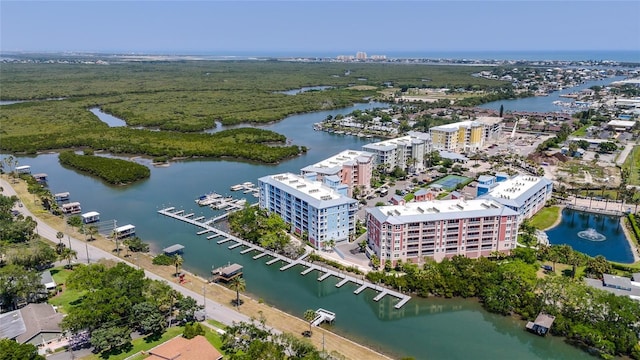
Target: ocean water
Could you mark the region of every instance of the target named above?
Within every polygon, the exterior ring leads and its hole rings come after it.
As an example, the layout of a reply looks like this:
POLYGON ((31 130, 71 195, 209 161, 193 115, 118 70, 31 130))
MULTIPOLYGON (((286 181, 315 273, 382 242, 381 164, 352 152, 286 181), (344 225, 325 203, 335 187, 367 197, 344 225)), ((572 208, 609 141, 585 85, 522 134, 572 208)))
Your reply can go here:
MULTIPOLYGON (((640 49, 636 50, 609 50, 553 51, 386 51, 382 50, 372 51, 366 51, 368 55, 384 55, 389 59, 407 59, 411 58, 418 59, 493 60, 518 60, 535 61, 539 60, 566 61, 604 61, 631 62, 640 63, 640 49)), ((356 55, 356 50, 351 53, 343 52, 304 51, 292 52, 253 52, 247 51, 237 52, 208 52, 197 54, 183 54, 187 55, 197 55, 215 58, 231 58, 246 59, 254 57, 301 57, 334 58, 340 55, 356 55)))

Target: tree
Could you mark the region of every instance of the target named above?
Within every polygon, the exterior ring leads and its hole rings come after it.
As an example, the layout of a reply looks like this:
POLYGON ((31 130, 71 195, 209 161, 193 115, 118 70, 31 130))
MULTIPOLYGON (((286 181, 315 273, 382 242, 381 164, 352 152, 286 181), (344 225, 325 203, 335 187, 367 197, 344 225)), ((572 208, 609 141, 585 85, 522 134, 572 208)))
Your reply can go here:
POLYGON ((5 339, 0 339, 0 360, 45 360, 45 356, 38 355, 38 349, 33 345, 28 343, 24 344, 21 344, 11 339, 5 339))
POLYGON ((587 261, 587 265, 584 271, 591 277, 598 278, 602 278, 602 274, 610 274, 612 271, 612 266, 603 256, 599 255, 594 258, 589 258, 587 261))
POLYGON ((113 326, 111 327, 99 328, 92 332, 91 337, 91 343, 97 352, 124 347, 131 342, 130 329, 125 327, 113 326))
POLYGON ((312 335, 311 325, 312 327, 312 321, 316 318, 316 314, 314 310, 310 309, 307 309, 304 313, 303 318, 309 323, 309 327, 308 336, 304 333, 302 334, 306 336, 309 337, 312 335))
POLYGON ((67 268, 71 268, 71 262, 73 259, 77 259, 77 252, 74 250, 65 247, 62 251, 60 255, 60 259, 62 260, 66 260, 68 262, 67 267, 67 268))
POLYGON ((376 254, 372 254, 370 258, 371 263, 374 268, 375 269, 379 269, 380 263, 380 261, 376 254))
POLYGON ((93 241, 94 240, 94 236, 98 234, 98 230, 97 226, 93 225, 92 225, 87 228, 87 234, 88 234, 90 238, 89 240, 93 241))
POLYGON ((598 151, 602 153, 610 153, 618 149, 615 143, 611 142, 603 142, 598 145, 598 151))
POLYGON ((229 285, 231 289, 235 290, 236 291, 236 295, 235 304, 237 308, 241 304, 239 296, 239 293, 246 290, 246 283, 243 277, 237 276, 231 280, 229 285))
POLYGON ((59 241, 61 243, 64 236, 64 233, 63 233, 59 231, 56 233, 56 237, 59 241))
POLYGON ((499 117, 503 118, 501 117, 503 117, 504 107, 501 103, 499 110, 499 117))
POLYGON ((21 266, 11 264, 0 268, 0 300, 4 307, 15 308, 20 300, 28 301, 33 299, 37 293, 44 289, 41 283, 40 276, 36 271, 23 269, 21 266))
POLYGON ((186 324, 184 329, 183 336, 187 339, 191 339, 199 335, 204 336, 205 336, 205 333, 204 329, 201 324, 196 322, 197 323, 188 323, 186 324))
POLYGON ((177 254, 174 256, 173 257, 173 265, 174 265, 176 270, 175 273, 176 278, 179 274, 179 267, 181 267, 183 265, 184 261, 181 255, 177 254))
POLYGON ((197 304, 196 300, 191 297, 187 296, 188 297, 182 297, 178 300, 177 307, 179 311, 176 319, 181 322, 190 322, 194 321, 195 317, 195 312, 199 310, 203 309, 203 306, 197 304))
POLYGON ((166 321, 164 316, 157 306, 149 302, 141 302, 133 306, 131 310, 132 314, 132 324, 138 328, 141 333, 158 334, 162 333, 165 329, 166 321))

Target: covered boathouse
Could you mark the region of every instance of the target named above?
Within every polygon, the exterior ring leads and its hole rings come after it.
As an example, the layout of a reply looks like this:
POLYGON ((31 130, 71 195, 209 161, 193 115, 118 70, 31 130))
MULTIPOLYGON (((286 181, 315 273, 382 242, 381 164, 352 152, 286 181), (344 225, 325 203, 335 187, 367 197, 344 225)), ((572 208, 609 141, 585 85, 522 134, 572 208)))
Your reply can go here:
POLYGON ((555 319, 555 316, 547 315, 549 314, 540 313, 537 317, 534 322, 527 322, 526 329, 538 335, 543 336, 547 334, 551 327, 555 319))
POLYGON ((240 265, 235 263, 227 266, 216 269, 212 271, 213 278, 212 281, 215 282, 221 281, 228 282, 232 280, 237 277, 241 277, 243 274, 243 267, 240 265))

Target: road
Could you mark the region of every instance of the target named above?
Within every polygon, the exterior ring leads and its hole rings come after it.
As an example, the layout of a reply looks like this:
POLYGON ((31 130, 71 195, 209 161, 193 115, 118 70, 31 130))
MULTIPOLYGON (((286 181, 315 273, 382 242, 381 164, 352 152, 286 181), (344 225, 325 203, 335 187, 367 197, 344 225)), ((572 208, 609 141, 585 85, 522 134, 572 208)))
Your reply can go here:
MULTIPOLYGON (((85 241, 66 235, 62 240, 67 246, 71 245, 71 248, 77 252, 77 263, 97 262, 100 259, 106 259, 123 262, 135 268, 135 265, 101 249, 95 247, 85 241)), ((224 306, 217 302, 207 298, 205 306, 207 317, 218 321, 226 325, 232 325, 233 322, 249 322, 250 318, 245 315, 224 306)), ((46 223, 32 214, 26 207, 20 207, 16 206, 15 209, 22 213, 25 217, 29 216, 34 219, 37 223, 36 231, 38 235, 53 242, 58 242, 56 235, 58 231, 50 226, 46 223)), ((182 286, 176 283, 167 281, 163 278, 151 272, 144 270, 147 278, 166 282, 174 289, 184 295, 194 298, 200 305, 204 305, 204 298, 203 293, 197 293, 182 286)), ((7 181, 0 179, 0 185, 3 189, 3 195, 7 196, 18 195, 7 181)))

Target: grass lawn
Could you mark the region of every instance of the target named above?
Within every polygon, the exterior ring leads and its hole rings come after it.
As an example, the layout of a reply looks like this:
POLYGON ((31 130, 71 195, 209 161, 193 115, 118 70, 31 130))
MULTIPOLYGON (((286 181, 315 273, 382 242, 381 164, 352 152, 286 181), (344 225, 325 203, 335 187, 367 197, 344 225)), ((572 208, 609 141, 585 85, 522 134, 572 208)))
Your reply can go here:
POLYGON ((628 170, 629 177, 628 182, 629 185, 640 185, 640 146, 635 146, 625 160, 624 164, 622 166, 623 169, 628 170))
POLYGON ((64 313, 68 313, 70 308, 71 308, 79 303, 84 291, 71 290, 62 285, 66 284, 67 279, 72 272, 73 271, 62 267, 57 267, 50 270, 54 280, 58 286, 58 289, 62 288, 61 292, 49 299, 47 302, 57 307, 59 312, 64 313))
POLYGON ((579 137, 583 137, 586 135, 586 131, 592 124, 589 123, 589 124, 583 126, 572 133, 571 136, 579 137))
POLYGON ((556 222, 560 215, 560 208, 556 206, 552 206, 548 207, 545 207, 532 217, 530 223, 531 225, 540 230, 544 230, 552 226, 556 222))

